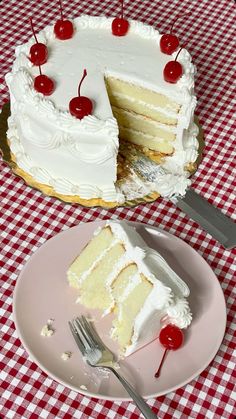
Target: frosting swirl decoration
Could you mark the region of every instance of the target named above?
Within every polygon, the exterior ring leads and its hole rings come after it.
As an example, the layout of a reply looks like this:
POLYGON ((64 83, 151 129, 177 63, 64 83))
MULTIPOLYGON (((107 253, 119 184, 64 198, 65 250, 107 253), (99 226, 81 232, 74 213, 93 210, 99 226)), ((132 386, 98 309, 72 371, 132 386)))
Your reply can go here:
POLYGON ((187 300, 184 298, 175 298, 175 299, 174 303, 167 308, 167 313, 170 319, 170 322, 181 328, 185 328, 189 326, 192 320, 192 314, 189 307, 187 300))

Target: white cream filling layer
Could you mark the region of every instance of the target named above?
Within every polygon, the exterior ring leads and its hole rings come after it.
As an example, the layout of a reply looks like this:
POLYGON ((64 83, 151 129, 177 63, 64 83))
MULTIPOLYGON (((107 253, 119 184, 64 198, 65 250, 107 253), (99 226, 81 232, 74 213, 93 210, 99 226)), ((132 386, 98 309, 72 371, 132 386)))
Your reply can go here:
POLYGON ((156 111, 161 113, 164 115, 169 116, 175 118, 177 117, 177 115, 172 109, 167 106, 165 108, 148 103, 140 99, 138 100, 124 94, 115 92, 114 91, 113 96, 121 99, 126 99, 131 102, 140 104, 141 105, 148 109, 156 111))

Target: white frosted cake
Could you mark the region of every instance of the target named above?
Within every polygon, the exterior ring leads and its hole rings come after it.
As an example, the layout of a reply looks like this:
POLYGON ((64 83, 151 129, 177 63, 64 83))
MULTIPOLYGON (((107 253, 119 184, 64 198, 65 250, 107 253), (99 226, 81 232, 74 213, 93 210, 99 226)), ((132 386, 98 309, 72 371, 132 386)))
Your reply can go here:
POLYGON ((181 329, 190 326, 192 315, 186 298, 189 294, 189 289, 182 279, 176 274, 158 252, 148 247, 135 228, 123 222, 107 222, 103 227, 96 230, 93 237, 70 266, 67 272, 69 284, 78 289, 78 297, 77 302, 90 309, 99 309, 105 314, 113 313, 114 317, 111 332, 111 337, 118 341, 121 353, 126 356, 142 347, 157 337, 164 322, 177 325, 181 329))
MULTIPOLYGON (((35 184, 45 186, 45 192, 73 202, 73 198, 78 197, 82 200, 111 205, 121 204, 128 199, 137 198, 153 191, 163 196, 183 195, 190 182, 189 177, 189 169, 196 160, 198 153, 197 128, 193 121, 196 98, 194 94, 194 68, 188 50, 182 49, 178 57, 183 69, 183 74, 176 83, 168 83, 163 76, 163 69, 168 62, 175 59, 178 50, 171 55, 162 53, 159 46, 161 36, 157 30, 138 21, 129 20, 129 30, 125 36, 114 36, 111 30, 112 18, 84 16, 73 19, 74 34, 70 39, 61 41, 55 35, 53 26, 47 27, 37 35, 38 42, 47 46, 48 52, 47 60, 41 67, 42 73, 54 81, 54 91, 49 95, 45 95, 35 90, 34 81, 39 74, 39 67, 29 60, 30 48, 35 42, 34 36, 25 44, 16 48, 16 56, 11 72, 6 75, 6 80, 10 93, 11 115, 8 121, 8 138, 12 156, 21 172, 28 175, 35 184), (126 143, 146 153, 161 165, 162 170, 155 181, 143 182, 131 168, 128 174, 129 186, 124 188, 118 181, 118 159, 119 145, 122 141, 124 151, 126 143), (69 106, 71 99, 78 95, 78 86, 85 68, 88 74, 81 87, 82 95, 87 97, 92 101, 93 107, 91 114, 79 119, 70 113, 69 106)), ((122 153, 122 162, 126 158, 122 153)))

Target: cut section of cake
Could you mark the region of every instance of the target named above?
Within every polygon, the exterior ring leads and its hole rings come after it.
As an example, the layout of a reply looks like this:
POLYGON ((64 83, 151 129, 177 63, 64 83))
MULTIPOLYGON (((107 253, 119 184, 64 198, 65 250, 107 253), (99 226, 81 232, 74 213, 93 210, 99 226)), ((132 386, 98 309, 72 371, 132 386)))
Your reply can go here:
POLYGON ((174 147, 173 142, 176 138, 176 129, 178 121, 178 114, 182 106, 172 100, 165 95, 143 87, 121 80, 116 79, 113 77, 106 77, 105 79, 108 93, 114 116, 118 122, 120 138, 153 150, 157 151, 170 156, 174 151, 174 147))
POLYGON ((78 302, 89 309, 100 309, 104 315, 112 313, 113 318, 111 332, 111 337, 118 342, 120 353, 126 356, 147 344, 157 337, 163 321, 175 324, 181 328, 185 328, 191 323, 192 317, 186 298, 189 294, 189 289, 183 281, 171 268, 158 252, 148 247, 136 229, 124 222, 117 222, 107 221, 104 226, 98 228, 94 233, 93 237, 71 264, 67 272, 69 284, 78 289, 78 302))

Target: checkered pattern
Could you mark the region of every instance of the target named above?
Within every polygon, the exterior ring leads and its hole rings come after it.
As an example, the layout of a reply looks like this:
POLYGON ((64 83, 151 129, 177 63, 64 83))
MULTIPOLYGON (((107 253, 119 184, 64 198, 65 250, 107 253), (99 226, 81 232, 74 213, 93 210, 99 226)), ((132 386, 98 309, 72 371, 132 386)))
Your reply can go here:
MULTIPOLYGON (((83 222, 109 218, 145 222, 162 228, 183 239, 199 252, 213 269, 221 284, 226 300, 228 317, 226 333, 222 344, 215 358, 202 374, 183 388, 164 396, 148 401, 160 418, 233 419, 235 412, 233 392, 234 378, 234 331, 233 320, 235 309, 233 258, 236 251, 226 251, 208 234, 171 203, 161 199, 156 202, 134 208, 121 208, 109 210, 93 208, 89 209, 74 205, 64 204, 55 199, 47 197, 25 185, 23 181, 15 176, 4 162, 0 161, 1 167, 1 215, 1 279, 0 298, 1 334, 0 371, 1 377, 0 418, 17 418, 58 418, 142 418, 133 403, 102 401, 83 396, 55 382, 30 361, 16 334, 12 318, 12 296, 17 277, 26 262, 36 249, 51 237, 63 230, 83 222)), ((211 1, 207 0, 195 1, 127 1, 125 5, 126 16, 154 25, 162 32, 167 31, 173 18, 187 11, 191 13, 175 24, 181 43, 187 46, 197 67, 196 90, 198 101, 197 113, 204 130, 206 146, 203 160, 193 180, 193 187, 230 217, 235 216, 235 178, 233 172, 235 159, 233 137, 233 88, 234 76, 233 62, 234 52, 235 5, 233 0, 211 1)), ((22 44, 31 34, 28 17, 33 16, 37 31, 58 19, 58 4, 48 0, 34 1, 2 0, 1 5, 1 71, 0 75, 1 95, 1 106, 10 98, 3 77, 12 65, 15 44, 22 44)), ((119 9, 119 1, 64 0, 64 12, 68 18, 81 13, 115 15, 119 9)))

